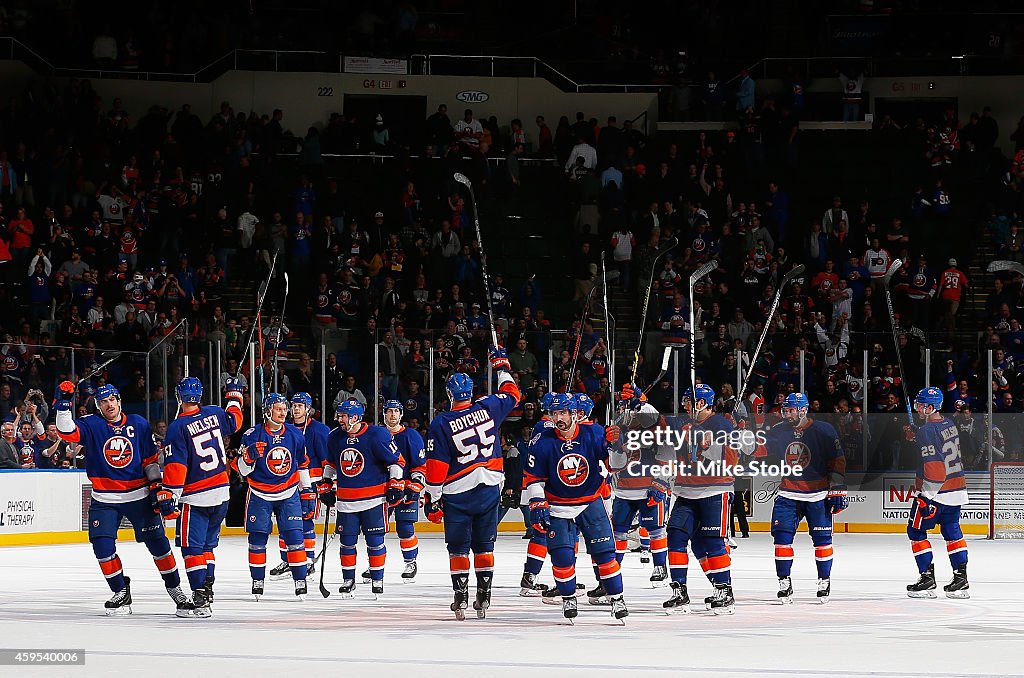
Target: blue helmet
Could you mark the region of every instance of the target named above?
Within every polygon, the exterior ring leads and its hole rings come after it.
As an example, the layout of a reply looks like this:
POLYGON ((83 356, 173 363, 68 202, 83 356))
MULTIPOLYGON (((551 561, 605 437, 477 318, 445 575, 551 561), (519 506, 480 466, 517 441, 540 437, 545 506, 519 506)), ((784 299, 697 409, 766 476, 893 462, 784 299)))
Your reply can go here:
POLYGON ((794 392, 787 395, 783 403, 783 408, 805 409, 809 409, 809 401, 805 394, 798 392, 794 392))
POLYGON ((574 395, 575 401, 575 406, 578 411, 584 412, 585 417, 589 418, 595 406, 593 401, 590 396, 584 393, 579 393, 574 395))
POLYGON ((286 397, 278 393, 270 392, 263 400, 262 407, 265 416, 272 410, 273 406, 279 403, 288 404, 288 401, 286 397))
POLYGON ((541 397, 540 404, 541 410, 547 412, 551 411, 551 403, 553 398, 555 394, 552 392, 547 392, 541 397))
POLYGON ((391 409, 397 409, 401 412, 404 412, 404 406, 399 400, 395 399, 390 399, 385 401, 383 408, 384 411, 391 409))
POLYGON ((942 391, 938 388, 933 386, 927 387, 919 391, 914 400, 916 403, 932 405, 936 411, 940 410, 943 404, 944 398, 942 391))
POLYGON ((576 399, 572 394, 564 393, 553 393, 549 411, 553 413, 553 412, 561 410, 574 411, 576 410, 576 399))
POLYGON ((363 404, 357 400, 353 399, 348 399, 339 404, 336 409, 336 414, 341 414, 343 413, 349 415, 350 417, 355 416, 362 418, 365 412, 365 408, 363 404))
POLYGON ((179 403, 190 403, 197 404, 201 402, 203 394, 203 386, 201 381, 195 377, 186 377, 180 381, 175 390, 179 403))
POLYGON ((695 387, 686 389, 683 395, 683 400, 692 399, 695 405, 697 400, 703 400, 706 407, 711 407, 714 403, 716 395, 714 390, 709 386, 705 384, 697 384, 695 387))
POLYGON ((472 398, 474 390, 474 384, 470 376, 461 372, 456 372, 449 377, 447 383, 447 394, 452 401, 466 401, 472 398))
POLYGON ((313 404, 313 400, 310 394, 306 392, 297 392, 292 396, 291 401, 292 404, 302 404, 308 409, 312 408, 313 404))
POLYGON ((96 401, 100 401, 110 397, 114 397, 120 401, 121 399, 121 395, 118 389, 113 384, 105 384, 96 389, 95 395, 96 401))

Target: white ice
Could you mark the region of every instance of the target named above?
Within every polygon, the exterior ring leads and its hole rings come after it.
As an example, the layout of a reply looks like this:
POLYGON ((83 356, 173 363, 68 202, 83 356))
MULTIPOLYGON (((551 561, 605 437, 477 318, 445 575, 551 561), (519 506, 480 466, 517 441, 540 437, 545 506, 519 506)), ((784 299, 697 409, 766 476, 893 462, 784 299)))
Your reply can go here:
MULTIPOLYGON (((267 582, 267 596, 257 603, 250 600, 245 538, 225 538, 217 552, 217 584, 212 619, 177 619, 150 557, 141 544, 121 543, 118 550, 133 586, 133 616, 104 618, 102 604, 110 595, 88 545, 0 548, 0 648, 85 648, 86 666, 27 670, 1 667, 0 676, 166 676, 202 670, 202 678, 225 676, 400 676, 411 678, 442 676, 639 676, 643 675, 734 676, 1001 676, 1024 676, 1024 585, 1020 574, 1024 542, 969 540, 971 600, 942 598, 941 586, 951 577, 941 538, 934 537, 939 599, 908 600, 904 586, 916 579, 916 570, 905 535, 837 535, 831 601, 823 606, 816 603, 813 552, 806 535, 798 535, 794 572, 795 604, 783 607, 775 602, 776 581, 770 537, 761 534, 741 541, 733 560, 736 615, 715 617, 704 611, 667 617, 660 610, 669 590, 650 588, 649 566, 640 564, 638 554, 628 554, 623 568, 630 615, 625 627, 616 625, 605 608, 582 603, 575 627, 565 624, 559 607, 517 595, 527 542, 514 535, 502 535, 496 547, 496 586, 487 620, 456 621, 448 607, 452 597, 444 542, 432 535, 422 536, 418 581, 407 586, 400 582, 402 560, 394 534, 389 536, 385 598, 375 602, 364 584, 353 601, 338 598, 337 540, 331 544, 326 580, 333 595, 323 600, 313 580, 306 602, 295 601, 290 580, 267 582)), ((695 564, 690 577, 691 598, 699 602, 711 588, 695 564)), ((589 587, 594 583, 588 557, 584 555, 577 574, 589 587)), ((548 566, 540 581, 552 582, 548 566)))

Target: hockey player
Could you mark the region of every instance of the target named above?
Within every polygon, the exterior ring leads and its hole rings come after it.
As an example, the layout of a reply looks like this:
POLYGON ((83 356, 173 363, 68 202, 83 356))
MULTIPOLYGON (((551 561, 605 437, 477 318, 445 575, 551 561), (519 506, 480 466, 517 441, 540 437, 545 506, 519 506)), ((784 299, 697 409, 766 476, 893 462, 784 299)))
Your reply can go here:
POLYGON ((530 448, 525 471, 526 491, 530 500, 530 519, 534 529, 547 533, 556 585, 562 597, 563 615, 571 620, 577 616, 575 564, 577 540, 582 533, 588 551, 597 565, 602 583, 611 604, 611 614, 616 619, 622 620, 629 614, 622 596, 622 580, 612 537, 612 527, 601 498, 601 489, 605 481, 599 465, 608 463, 605 441, 596 428, 577 425, 574 398, 566 394, 555 394, 551 406, 551 416, 556 428, 544 432, 530 448))
POLYGON ((730 438, 734 429, 728 419, 711 411, 716 396, 714 390, 705 384, 697 384, 695 388, 688 388, 684 395, 684 406, 692 422, 689 429, 684 431, 690 440, 690 456, 680 461, 671 491, 675 497, 667 527, 669 567, 673 596, 662 604, 666 612, 689 612, 689 598, 687 590, 688 545, 699 560, 703 571, 714 586, 714 595, 705 599, 705 604, 716 614, 733 614, 734 600, 731 582, 731 559, 726 547, 727 523, 735 478, 727 472, 738 460, 738 448, 730 438))
MULTIPOLYGON (((557 590, 544 584, 540 584, 536 580, 540 573, 548 554, 547 537, 546 533, 535 530, 528 526, 531 532, 527 550, 527 556, 521 581, 520 596, 535 596, 547 594, 546 598, 557 594, 557 590)), ((550 408, 554 393, 548 392, 542 396, 540 403, 542 415, 539 421, 535 424, 531 433, 531 441, 536 440, 541 433, 554 427, 550 414, 550 408)), ((521 500, 524 505, 528 503, 524 492, 521 500)))
MULTIPOLYGON (((300 491, 300 500, 303 504, 302 527, 307 559, 307 579, 315 573, 315 557, 316 535, 314 523, 319 509, 315 487, 321 478, 323 462, 326 458, 326 444, 330 429, 327 425, 313 418, 313 400, 309 393, 297 392, 292 396, 291 405, 292 424, 302 432, 304 439, 311 487, 300 491)), ((279 538, 281 562, 270 571, 270 579, 282 579, 289 575, 290 566, 287 560, 287 548, 283 538, 279 538)))
POLYGON ((242 391, 239 382, 232 378, 225 380, 226 407, 202 406, 203 386, 197 377, 186 377, 177 386, 175 390, 181 413, 168 427, 164 443, 164 471, 162 488, 157 494, 158 506, 165 519, 177 519, 175 543, 181 550, 192 595, 192 610, 179 610, 178 616, 210 617, 212 613, 214 570, 214 549, 218 546, 221 526, 227 514, 229 499, 226 440, 242 426, 242 391))
MULTIPOLYGON (((404 461, 404 498, 391 508, 395 518, 396 529, 400 542, 404 563, 402 577, 403 583, 413 583, 417 574, 418 540, 415 533, 415 524, 419 516, 419 503, 424 488, 426 459, 423 439, 417 430, 406 428, 402 423, 404 408, 399 400, 387 400, 384 405, 384 418, 385 426, 392 435, 404 461)), ((364 583, 369 583, 372 579, 371 573, 368 569, 362 576, 364 583)))
POLYGON ((832 532, 832 516, 846 509, 848 504, 845 476, 846 461, 837 432, 830 424, 808 418, 809 404, 805 394, 798 392, 787 394, 781 412, 783 420, 767 432, 768 453, 790 467, 791 475, 783 475, 773 509, 771 533, 774 539, 776 572, 779 582, 778 599, 784 604, 792 602, 793 591, 791 575, 794 553, 793 542, 799 524, 805 518, 813 545, 818 578, 817 598, 820 603, 826 603, 830 595, 830 575, 833 559, 832 532))
POLYGON ((470 565, 469 552, 473 550, 477 584, 473 606, 479 618, 484 618, 489 607, 494 565, 493 547, 496 536, 500 486, 504 479, 502 455, 498 447, 500 426, 521 399, 520 391, 510 373, 510 364, 505 350, 491 345, 489 349, 490 364, 498 378, 498 393, 473 401, 473 382, 469 375, 456 372, 447 381, 447 394, 451 401, 451 410, 438 415, 432 420, 428 431, 426 455, 427 459, 424 505, 428 519, 436 523, 444 520, 445 540, 449 554, 454 600, 450 607, 458 620, 464 620, 469 598, 468 587, 470 565))
POLYGON ((364 537, 370 567, 371 591, 375 597, 384 593, 383 580, 386 552, 385 543, 388 521, 388 507, 396 505, 405 498, 404 468, 405 462, 391 433, 384 427, 370 425, 363 421, 364 405, 355 399, 348 399, 337 406, 337 426, 328 437, 326 462, 318 492, 328 506, 337 502, 337 520, 336 531, 340 536, 340 556, 343 582, 338 591, 346 598, 353 598, 355 589, 356 544, 361 530, 364 537))
POLYGON ((936 584, 931 546, 926 531, 939 524, 953 571, 953 580, 943 587, 947 598, 970 598, 967 574, 968 551, 959 522, 961 507, 969 502, 961 458, 958 427, 939 413, 943 403, 943 392, 935 387, 927 387, 918 393, 914 401, 914 410, 924 421, 917 430, 907 427, 908 439, 911 435, 920 451, 921 464, 917 472, 916 485, 917 491, 911 508, 907 531, 920 574, 919 581, 906 587, 908 596, 915 598, 935 598, 936 584))
POLYGON ((275 517, 288 549, 287 557, 294 582, 296 596, 302 601, 307 591, 306 555, 302 532, 302 516, 312 511, 311 500, 300 500, 300 492, 310 487, 308 464, 302 432, 286 422, 289 400, 277 393, 270 393, 263 400, 264 423, 257 427, 251 427, 242 435, 240 455, 236 460, 239 473, 247 479, 249 487, 246 503, 246 530, 248 534, 250 572, 252 577, 252 594, 257 601, 263 595, 266 565, 266 545, 272 529, 271 516, 275 517))
MULTIPOLYGON (((628 547, 627 536, 635 518, 639 515, 639 524, 650 536, 650 546, 654 561, 654 570, 649 580, 657 587, 668 579, 667 562, 668 541, 665 524, 667 499, 670 489, 670 475, 667 462, 675 458, 675 450, 661 446, 639 446, 639 442, 623 441, 620 426, 610 426, 606 431, 606 438, 610 445, 609 450, 610 471, 617 475, 613 493, 612 518, 617 556, 620 566, 628 547), (640 449, 631 449, 635 444, 640 449)), ((638 436, 641 432, 667 428, 667 424, 655 407, 641 398, 643 391, 635 384, 624 384, 621 391, 619 406, 624 427, 638 436)))
POLYGON ((59 436, 67 442, 78 443, 84 448, 86 472, 92 486, 89 514, 89 539, 96 557, 113 595, 105 604, 106 614, 112 616, 131 614, 130 578, 124 575, 120 559, 116 552, 117 530, 122 518, 127 518, 134 528, 136 541, 144 543, 151 554, 169 595, 180 611, 189 611, 191 603, 180 587, 180 575, 155 501, 162 475, 149 423, 142 416, 123 414, 120 392, 112 385, 103 385, 96 390, 95 400, 99 413, 74 419, 72 413, 76 385, 68 380, 59 384, 56 405, 56 425, 59 436))

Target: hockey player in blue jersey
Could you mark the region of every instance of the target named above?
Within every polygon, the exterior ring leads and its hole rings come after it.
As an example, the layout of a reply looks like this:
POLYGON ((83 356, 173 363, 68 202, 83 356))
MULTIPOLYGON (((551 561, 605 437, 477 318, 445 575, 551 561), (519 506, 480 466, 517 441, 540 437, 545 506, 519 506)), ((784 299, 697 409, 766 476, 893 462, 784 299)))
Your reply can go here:
POLYGON ((248 535, 250 572, 252 579, 252 595, 258 601, 263 594, 266 568, 266 546, 272 527, 273 515, 288 548, 287 556, 295 586, 295 594, 301 601, 307 592, 306 552, 302 532, 302 514, 310 512, 310 500, 300 500, 300 490, 310 487, 308 465, 302 433, 286 421, 289 403, 285 396, 270 392, 262 403, 264 422, 247 430, 242 436, 240 454, 235 461, 239 472, 247 480, 249 488, 246 503, 246 531, 248 535))
POLYGON ((420 502, 425 485, 426 457, 424 440, 419 431, 403 426, 404 407, 399 400, 387 400, 384 405, 384 425, 393 436, 396 444, 405 462, 404 469, 405 495, 402 501, 394 507, 394 514, 397 534, 399 538, 404 562, 402 580, 407 583, 412 583, 417 575, 418 539, 415 533, 415 524, 419 517, 420 502))
MULTIPOLYGON (((314 522, 319 511, 319 503, 315 489, 322 476, 322 466, 326 456, 326 444, 330 429, 327 425, 313 418, 313 400, 309 393, 297 392, 292 397, 290 405, 292 424, 302 432, 304 438, 311 488, 300 490, 300 500, 304 507, 302 519, 304 541, 307 557, 307 579, 315 573, 315 559, 316 535, 314 522)), ((287 578, 290 573, 290 566, 287 560, 287 547, 283 538, 279 538, 281 562, 269 571, 272 580, 287 578)))
POLYGON ((237 379, 229 378, 224 381, 226 406, 202 405, 203 385, 197 377, 185 377, 175 388, 180 413, 168 427, 163 445, 164 465, 163 485, 157 495, 158 507, 166 520, 176 519, 176 544, 181 550, 190 587, 193 593, 191 614, 186 610, 179 610, 178 616, 210 617, 212 613, 214 570, 214 551, 219 542, 220 530, 228 509, 229 487, 227 441, 242 425, 242 389, 237 379))
POLYGON ((359 535, 363 534, 368 557, 372 593, 375 597, 383 594, 383 577, 386 554, 385 541, 388 519, 388 507, 398 504, 405 497, 404 462, 391 433, 384 427, 368 425, 363 419, 364 407, 358 400, 348 399, 337 406, 338 427, 329 434, 323 477, 317 492, 330 505, 337 504, 337 533, 340 537, 340 556, 343 580, 339 591, 345 599, 355 597, 356 547, 359 535))
MULTIPOLYGON (((548 599, 555 600, 554 596, 558 595, 554 587, 549 588, 546 584, 539 584, 536 580, 540 573, 548 554, 547 537, 546 532, 534 530, 529 526, 530 532, 527 548, 527 554, 520 586, 520 596, 527 597, 548 594, 548 599)), ((538 438, 543 432, 554 427, 550 414, 550 407, 555 394, 547 391, 541 398, 540 405, 542 416, 533 427, 531 434, 531 441, 538 438)), ((520 501, 521 505, 528 504, 524 486, 520 501)))
POLYGON ((920 575, 916 583, 907 585, 908 596, 915 598, 934 598, 936 585, 932 552, 927 532, 937 524, 946 543, 947 552, 953 571, 953 578, 943 589, 947 597, 959 599, 970 598, 967 575, 968 550, 960 524, 961 507, 969 502, 960 450, 959 431, 956 425, 940 413, 943 401, 943 392, 934 386, 920 390, 915 398, 914 407, 916 413, 923 421, 916 430, 907 427, 908 438, 912 438, 919 450, 920 464, 917 471, 916 490, 909 517, 907 531, 920 575))
MULTIPOLYGON (((385 428, 391 433, 404 462, 403 470, 404 498, 396 504, 389 506, 389 513, 393 514, 403 556, 404 564, 402 579, 404 583, 414 583, 418 568, 416 561, 418 554, 418 540, 415 533, 415 524, 419 516, 419 504, 425 481, 425 447, 422 436, 416 430, 405 427, 402 423, 405 408, 400 401, 392 399, 385 401, 383 411, 385 428)), ((373 578, 371 570, 367 569, 362 574, 363 583, 371 583, 373 578)))
POLYGON ((531 432, 531 438, 546 430, 555 427, 550 416, 550 408, 552 400, 555 394, 552 392, 547 392, 541 397, 540 406, 541 417, 534 426, 531 432))
POLYGON ((449 555, 454 600, 450 607, 458 620, 464 620, 469 599, 468 586, 470 567, 469 551, 473 550, 477 584, 473 606, 479 618, 484 618, 490 601, 500 489, 504 477, 499 435, 501 424, 522 398, 510 371, 510 364, 503 348, 491 346, 489 350, 490 363, 498 378, 498 393, 472 402, 474 385, 470 375, 457 372, 447 380, 447 391, 452 410, 437 415, 431 422, 428 432, 426 453, 427 459, 424 504, 428 519, 435 523, 444 521, 445 539, 449 555))
POLYGON ((783 604, 792 602, 793 591, 791 573, 794 555, 794 538, 800 522, 806 519, 814 550, 817 573, 817 599, 819 603, 827 602, 830 595, 830 575, 833 558, 832 533, 833 515, 845 510, 848 504, 845 476, 846 461, 837 432, 831 425, 822 421, 808 418, 809 404, 804 393, 789 393, 780 409, 783 420, 768 430, 766 444, 769 455, 781 461, 791 469, 791 474, 783 476, 773 507, 771 533, 774 539, 776 572, 779 582, 778 598, 783 604))
POLYGON ((113 385, 103 385, 96 390, 95 399, 99 413, 75 419, 72 414, 75 384, 67 380, 59 384, 56 405, 56 425, 59 436, 67 442, 78 443, 84 448, 86 472, 92 485, 92 496, 88 514, 90 543, 113 595, 105 604, 107 616, 131 614, 130 578, 124 575, 120 559, 116 552, 117 531, 122 518, 126 518, 134 529, 136 541, 144 543, 152 555, 167 591, 179 610, 188 611, 192 604, 182 590, 174 556, 155 500, 162 476, 149 422, 138 415, 125 415, 122 410, 120 393, 113 385))
POLYGON ((564 617, 571 620, 578 615, 576 578, 575 573, 577 540, 582 535, 588 551, 597 567, 600 578, 611 604, 611 615, 620 621, 629 615, 622 594, 622 578, 616 556, 611 524, 600 494, 605 481, 600 466, 607 466, 608 460, 603 434, 595 427, 578 425, 574 398, 568 394, 555 394, 551 406, 551 416, 556 428, 545 431, 530 447, 524 471, 524 482, 530 502, 530 519, 535 529, 547 533, 554 577, 562 599, 564 617))

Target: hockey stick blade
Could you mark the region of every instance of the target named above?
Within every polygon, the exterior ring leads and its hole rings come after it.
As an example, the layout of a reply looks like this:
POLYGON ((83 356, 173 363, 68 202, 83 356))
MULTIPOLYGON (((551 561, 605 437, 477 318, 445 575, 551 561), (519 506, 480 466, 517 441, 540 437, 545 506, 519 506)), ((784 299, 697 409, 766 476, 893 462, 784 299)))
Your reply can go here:
POLYGON ((645 394, 652 390, 654 386, 662 380, 667 373, 672 354, 673 348, 667 345, 664 349, 660 370, 658 374, 643 392, 645 394))
POLYGON ((884 276, 884 282, 887 288, 893 277, 900 269, 903 265, 903 262, 898 258, 893 260, 886 272, 884 276))
POLYGON ((464 185, 468 187, 472 186, 471 182, 468 177, 461 173, 455 172, 453 177, 457 182, 464 185))
POLYGON ((717 260, 713 260, 706 263, 694 271, 694 272, 690 277, 690 283, 691 287, 697 282, 708 275, 718 267, 717 260))
POLYGON ((783 276, 780 282, 779 289, 783 288, 795 279, 803 275, 805 271, 805 266, 802 264, 797 264, 783 276))
POLYGON ((1017 274, 1024 275, 1024 264, 1009 260, 999 260, 990 262, 986 270, 988 273, 1007 271, 1017 274))

